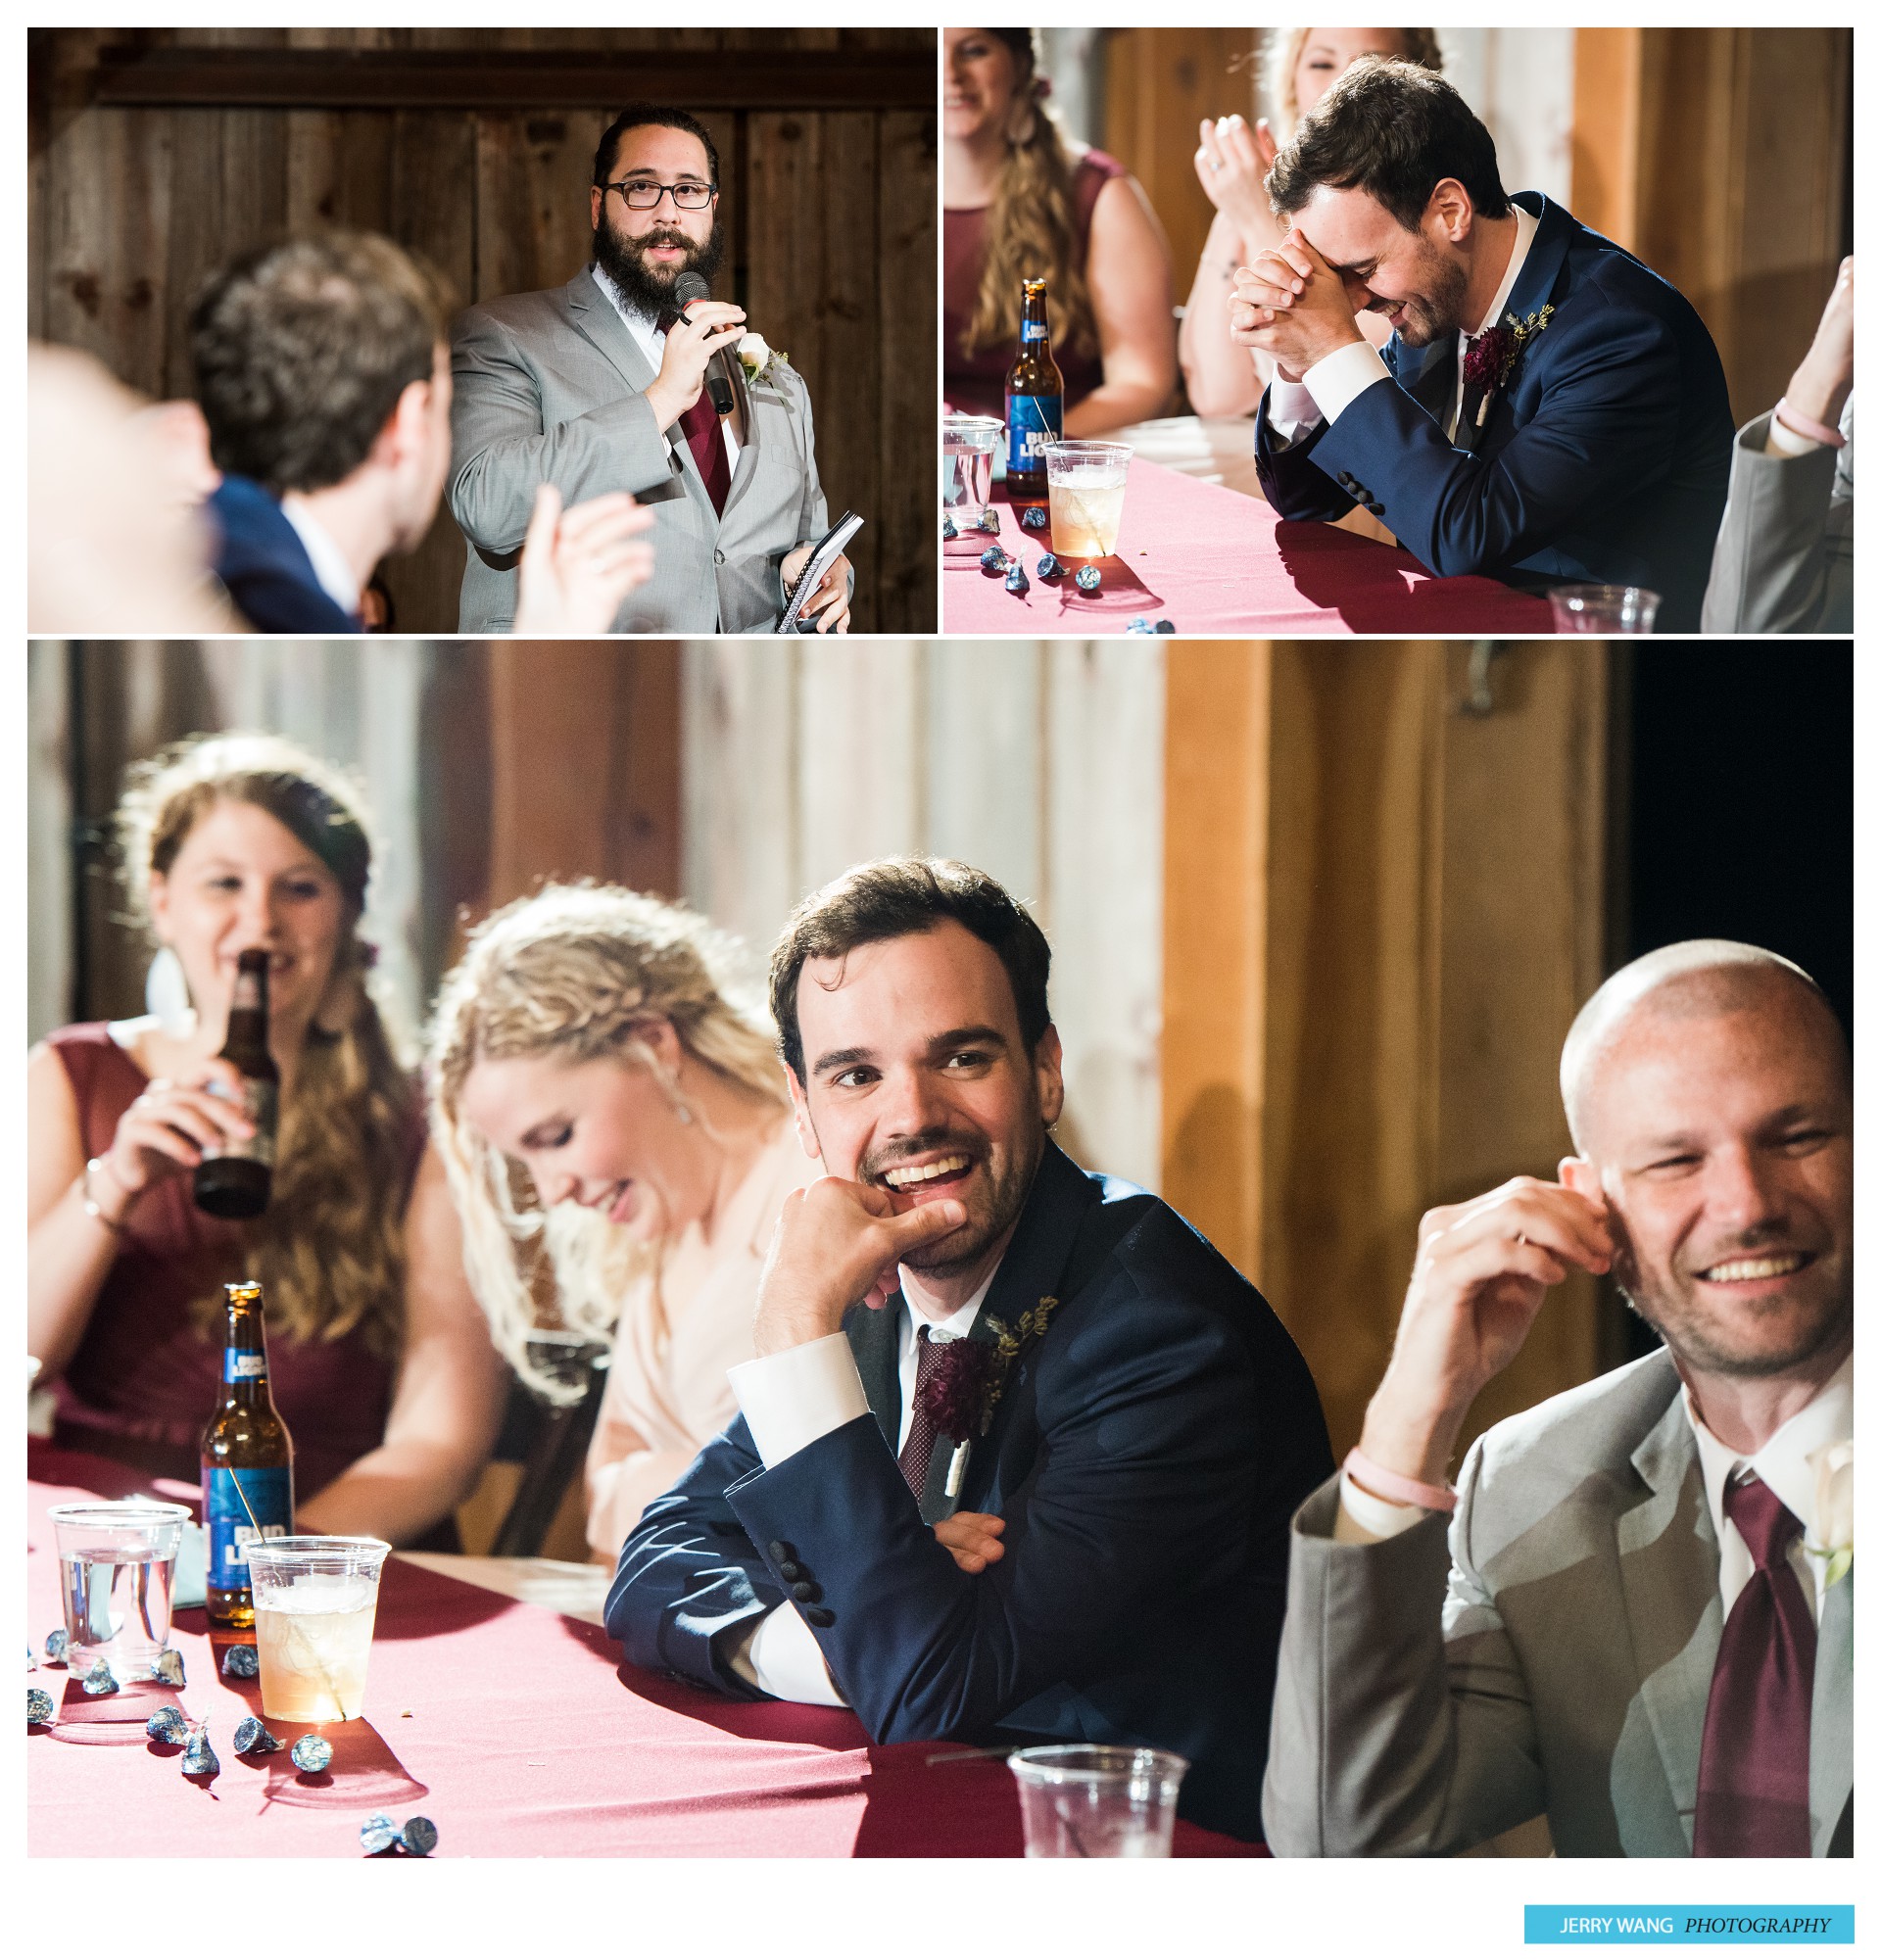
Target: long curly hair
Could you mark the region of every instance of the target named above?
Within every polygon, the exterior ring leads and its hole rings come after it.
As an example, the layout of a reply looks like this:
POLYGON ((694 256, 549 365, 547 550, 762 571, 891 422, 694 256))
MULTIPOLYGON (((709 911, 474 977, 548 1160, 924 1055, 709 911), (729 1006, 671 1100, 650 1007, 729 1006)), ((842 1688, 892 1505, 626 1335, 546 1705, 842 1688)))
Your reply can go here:
POLYGON ((439 990, 426 1044, 431 1127, 459 1213, 466 1273, 500 1350, 524 1380, 549 1401, 565 1402, 578 1393, 536 1362, 529 1348, 546 1307, 562 1330, 600 1340, 611 1334, 627 1289, 656 1265, 660 1249, 576 1204, 543 1208, 526 1172, 474 1130, 461 1112, 463 1086, 478 1060, 552 1055, 572 1065, 603 1057, 659 1066, 639 1030, 655 1018, 669 1022, 688 1054, 784 1114, 790 1103, 771 1027, 746 975, 741 943, 683 908, 619 886, 554 884, 494 913, 470 933, 465 952, 439 990))
POLYGON ((1007 155, 988 215, 984 265, 974 311, 961 340, 968 355, 1019 341, 1023 279, 1045 277, 1052 343, 1087 355, 1098 352, 1096 322, 1079 252, 1075 187, 1077 164, 1054 115, 1045 105, 1049 82, 1037 72, 1036 45, 1032 29, 988 29, 1012 52, 1015 66, 1015 119, 1007 133, 1007 155))
MULTIPOLYGON (((190 737, 129 769, 115 820, 129 921, 156 940, 148 904, 151 875, 167 877, 193 826, 219 802, 248 803, 275 818, 326 866, 343 889, 346 922, 329 984, 282 1104, 270 1203, 261 1218, 242 1226, 244 1276, 262 1282, 268 1329, 293 1341, 332 1341, 361 1330, 375 1353, 395 1356, 404 1337, 404 1212, 420 1111, 418 1086, 402 1054, 392 1007, 374 994, 371 950, 359 936, 374 849, 370 815, 362 793, 341 772, 279 737, 257 732, 190 737)), ((191 1320, 208 1337, 221 1326, 220 1288, 190 1304, 191 1320)))
MULTIPOLYGON (((1261 63, 1261 76, 1274 135, 1282 146, 1290 139, 1300 120, 1295 78, 1301 55, 1314 28, 1302 26, 1269 28, 1265 34, 1261 63)), ((1437 73, 1442 72, 1443 59, 1436 29, 1425 27, 1395 27, 1402 44, 1399 58, 1437 73)))

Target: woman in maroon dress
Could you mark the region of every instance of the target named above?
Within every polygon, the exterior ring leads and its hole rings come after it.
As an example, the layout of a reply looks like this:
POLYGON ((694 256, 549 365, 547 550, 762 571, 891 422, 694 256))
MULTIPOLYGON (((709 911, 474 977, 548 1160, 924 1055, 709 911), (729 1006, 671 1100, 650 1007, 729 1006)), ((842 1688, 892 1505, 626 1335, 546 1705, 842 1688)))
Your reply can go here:
POLYGON ((218 1392, 221 1284, 247 1275, 264 1283, 273 1397, 294 1440, 297 1523, 313 1531, 368 1532, 409 1545, 448 1521, 486 1458, 501 1418, 506 1376, 464 1277, 454 1211, 439 1164, 426 1151, 419 1085, 398 1059, 366 982, 371 953, 358 935, 371 859, 365 815, 350 786, 311 756, 270 736, 199 737, 135 771, 119 812, 128 901, 188 991, 162 1015, 59 1029, 28 1058, 29 1344, 58 1399, 56 1441, 195 1482, 200 1435, 218 1392), (282 1085, 271 1203, 261 1219, 238 1225, 196 1210, 189 1175, 205 1146, 241 1131, 245 1119, 210 1085, 236 1081, 220 1050, 238 953, 255 946, 269 952, 269 1041, 282 1085))
POLYGON ((944 165, 944 392, 954 409, 1004 416, 1003 378, 1017 352, 1022 277, 1047 278, 1052 353, 1065 380, 1065 434, 1088 437, 1163 412, 1177 382, 1171 252, 1141 187, 1113 157, 1069 144, 1044 105, 1049 83, 1037 73, 1030 29, 946 28, 945 34, 944 165))

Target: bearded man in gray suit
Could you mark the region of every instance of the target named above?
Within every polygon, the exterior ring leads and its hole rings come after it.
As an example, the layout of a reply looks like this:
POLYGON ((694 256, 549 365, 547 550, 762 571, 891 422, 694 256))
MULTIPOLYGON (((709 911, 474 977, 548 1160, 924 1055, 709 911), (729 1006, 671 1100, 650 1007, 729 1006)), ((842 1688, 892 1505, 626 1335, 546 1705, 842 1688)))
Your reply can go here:
POLYGON ((1851 1066, 1840 1024, 1811 980, 1776 955, 1727 941, 1691 941, 1648 955, 1609 979, 1578 1016, 1564 1050, 1561 1080, 1575 1149, 1554 1183, 1528 1177, 1426 1216, 1392 1357, 1346 1466, 1297 1512, 1263 1814, 1269 1845, 1286 1855, 1440 1854, 1464 1850, 1544 1813, 1558 1853, 1586 1856, 1853 1855, 1853 1238, 1851 1066), (1519 1349, 1549 1289, 1575 1267, 1614 1275, 1664 1349, 1491 1428, 1469 1452, 1454 1492, 1442 1482, 1470 1404, 1519 1349))
MULTIPOLYGON (((626 108, 600 139, 591 193, 594 261, 560 289, 501 299, 467 310, 454 328, 451 505, 468 545, 458 628, 465 633, 508 632, 515 612, 517 559, 538 484, 555 483, 569 504, 606 491, 629 491, 655 509, 653 577, 623 602, 612 629, 626 634, 771 631, 829 518, 816 469, 811 406, 802 378, 776 356, 751 378, 734 358, 734 407, 721 418, 704 384, 711 356, 741 342, 746 314, 735 305, 700 299, 681 311, 671 304, 675 281, 689 270, 709 282, 723 259, 717 154, 707 129, 686 112, 643 104, 626 108)), ((846 631, 851 570, 839 556, 804 606, 820 631, 846 631)))

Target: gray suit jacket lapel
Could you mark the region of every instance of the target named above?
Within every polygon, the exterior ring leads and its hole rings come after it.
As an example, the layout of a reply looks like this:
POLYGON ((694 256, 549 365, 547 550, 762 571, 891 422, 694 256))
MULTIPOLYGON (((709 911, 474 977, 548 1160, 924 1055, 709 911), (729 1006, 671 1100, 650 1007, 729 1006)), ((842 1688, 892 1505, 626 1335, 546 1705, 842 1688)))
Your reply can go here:
POLYGON ((734 384, 744 432, 721 521, 727 522, 744 490, 755 475, 760 465, 762 441, 756 405, 752 397, 743 365, 734 358, 731 363, 734 374, 734 384))
POLYGON ((1853 1702, 1854 1575, 1852 1571, 1825 1593, 1821 1609, 1812 1694, 1809 1780, 1813 1856, 1829 1856, 1832 1838, 1853 1793, 1853 1702))
POLYGON ((1631 1456, 1632 1463, 1651 1491, 1648 1500, 1618 1514, 1616 1524, 1621 1589, 1641 1681, 1640 1694, 1689 1850, 1696 1805, 1698 1769, 1706 1711, 1722 1624, 1717 1553, 1695 1442, 1678 1394, 1631 1456))
MULTIPOLYGON (((584 267, 564 288, 564 298, 572 322, 625 378, 634 392, 644 394, 656 374, 607 296, 597 285, 590 270, 584 267)), ((685 435, 676 428, 666 433, 689 497, 698 504, 708 523, 715 527, 719 521, 685 435)))

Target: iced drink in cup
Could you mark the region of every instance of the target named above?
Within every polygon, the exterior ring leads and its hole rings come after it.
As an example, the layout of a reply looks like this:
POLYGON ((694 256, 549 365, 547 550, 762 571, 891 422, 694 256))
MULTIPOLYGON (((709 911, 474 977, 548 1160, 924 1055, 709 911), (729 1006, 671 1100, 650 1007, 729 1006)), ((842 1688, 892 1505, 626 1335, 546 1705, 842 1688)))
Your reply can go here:
POLYGON ((998 419, 951 413, 943 418, 942 470, 942 509, 962 529, 979 523, 989 503, 994 454, 1005 427, 998 419))
POLYGON ((80 1680, 99 1659, 107 1662, 119 1684, 155 1679, 155 1657, 169 1645, 174 1567, 182 1530, 190 1515, 185 1506, 149 1500, 65 1504, 50 1508, 60 1559, 69 1671, 80 1680))
POLYGON ((1086 559, 1114 556, 1120 528, 1128 466, 1133 451, 1118 443, 1075 440, 1052 443, 1045 452, 1052 550, 1060 559, 1086 559))
POLYGON ((1027 1858, 1075 1858, 1170 1857, 1179 1789, 1188 1763, 1171 1752, 1143 1747, 1075 1745, 1029 1747, 1016 1751, 1007 1759, 1020 1787, 1027 1858))
POLYGON ((249 1544, 248 1569, 253 1595, 263 1711, 267 1718, 314 1724, 353 1721, 361 1717, 381 1567, 392 1547, 377 1539, 322 1536, 287 1536, 249 1544))

